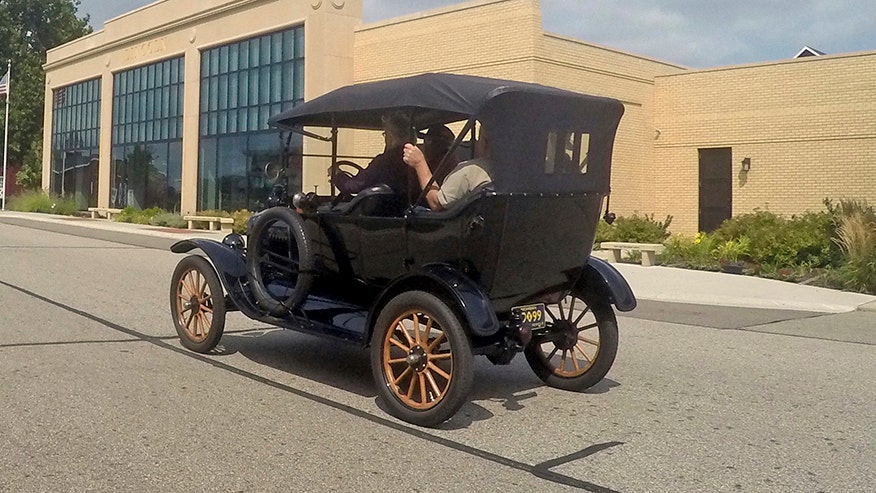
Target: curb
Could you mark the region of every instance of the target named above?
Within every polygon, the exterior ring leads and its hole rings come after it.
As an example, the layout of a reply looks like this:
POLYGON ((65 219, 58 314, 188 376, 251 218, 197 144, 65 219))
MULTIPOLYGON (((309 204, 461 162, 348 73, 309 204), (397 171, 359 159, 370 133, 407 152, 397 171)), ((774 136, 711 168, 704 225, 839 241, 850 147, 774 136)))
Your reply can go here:
POLYGON ((876 301, 872 301, 861 305, 856 310, 861 311, 876 312, 876 301))

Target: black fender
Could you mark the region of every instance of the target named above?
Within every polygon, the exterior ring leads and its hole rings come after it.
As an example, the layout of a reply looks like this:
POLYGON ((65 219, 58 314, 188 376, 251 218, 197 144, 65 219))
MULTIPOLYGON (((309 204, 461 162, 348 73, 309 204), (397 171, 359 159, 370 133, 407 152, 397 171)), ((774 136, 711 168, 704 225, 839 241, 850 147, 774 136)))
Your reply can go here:
POLYGON ((634 294, 628 283, 619 271, 605 260, 591 256, 584 267, 579 282, 593 289, 598 293, 607 297, 616 307, 619 311, 626 312, 631 311, 636 308, 637 302, 634 294))
POLYGON ((382 308, 391 299, 402 292, 414 289, 428 291, 443 297, 457 306, 454 307, 464 317, 463 324, 472 335, 480 337, 488 337, 499 331, 500 325, 489 297, 480 287, 461 272, 448 264, 436 263, 425 265, 396 279, 383 290, 372 305, 368 318, 369 333, 366 340, 370 339, 373 326, 382 308))
POLYGON ((230 279, 245 277, 247 272, 244 257, 242 253, 223 243, 208 239, 187 239, 174 243, 169 249, 175 253, 186 253, 194 249, 201 249, 206 255, 217 270, 227 293, 231 291, 229 283, 230 279))

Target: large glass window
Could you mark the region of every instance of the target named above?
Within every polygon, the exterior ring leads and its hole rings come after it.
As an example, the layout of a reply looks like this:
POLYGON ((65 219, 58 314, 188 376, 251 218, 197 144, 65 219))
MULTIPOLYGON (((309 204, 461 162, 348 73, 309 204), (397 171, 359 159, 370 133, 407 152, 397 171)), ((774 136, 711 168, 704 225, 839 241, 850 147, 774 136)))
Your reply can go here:
MULTIPOLYGON (((279 132, 266 126, 268 118, 303 101, 304 79, 304 27, 288 29, 203 51, 201 58, 201 76, 199 190, 198 209, 203 210, 218 209, 222 210, 253 209, 268 196, 270 185, 265 179, 265 165, 282 160, 282 143, 279 132)), ((301 189, 300 167, 287 169, 290 190, 301 189)), ((301 137, 294 134, 292 146, 301 146, 301 137)))
POLYGON ((131 206, 139 209, 153 207, 179 211, 181 186, 184 59, 180 57, 114 74, 111 189, 110 202, 115 207, 131 206))
POLYGON ((99 154, 100 93, 101 89, 100 79, 94 79, 54 90, 52 118, 51 178, 50 187, 53 193, 73 198, 81 210, 97 205, 99 154))

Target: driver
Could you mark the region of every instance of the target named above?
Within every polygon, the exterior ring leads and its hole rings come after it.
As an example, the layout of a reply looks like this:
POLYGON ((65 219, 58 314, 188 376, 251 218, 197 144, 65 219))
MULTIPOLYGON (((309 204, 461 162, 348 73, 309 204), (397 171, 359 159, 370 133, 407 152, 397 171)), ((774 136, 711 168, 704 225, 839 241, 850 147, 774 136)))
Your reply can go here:
MULTIPOLYGON (((475 144, 475 159, 464 161, 458 164, 445 178, 440 187, 433 183, 425 195, 426 202, 433 211, 438 211, 446 209, 453 203, 479 187, 492 183, 491 176, 493 165, 490 156, 490 140, 488 129, 482 125, 479 137, 475 144)), ((404 148, 404 162, 416 171, 420 187, 425 188, 432 178, 432 173, 424 155, 422 151, 414 145, 406 144, 404 148)))
POLYGON ((368 166, 360 171, 354 176, 339 171, 330 179, 342 194, 356 194, 367 188, 382 184, 388 185, 396 194, 403 195, 407 193, 409 171, 403 160, 403 147, 409 138, 410 124, 407 116, 400 112, 387 113, 381 117, 385 144, 384 151, 373 159, 368 166))

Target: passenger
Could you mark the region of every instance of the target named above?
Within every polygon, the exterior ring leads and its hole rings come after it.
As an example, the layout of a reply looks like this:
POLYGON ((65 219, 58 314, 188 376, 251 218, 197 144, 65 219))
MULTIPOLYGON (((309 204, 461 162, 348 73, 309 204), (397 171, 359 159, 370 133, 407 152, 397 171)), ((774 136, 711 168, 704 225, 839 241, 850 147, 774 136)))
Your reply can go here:
MULTIPOLYGON (((430 187, 425 196, 428 206, 435 211, 447 209, 456 201, 477 188, 491 183, 492 163, 490 156, 490 145, 489 134, 482 125, 480 135, 475 145, 475 159, 464 161, 458 164, 445 178, 443 184, 439 186, 433 183, 430 187)), ((406 143, 404 147, 404 162, 416 171, 420 187, 424 189, 432 178, 430 167, 422 151, 418 147, 406 143)))
POLYGON ((352 195, 358 193, 367 188, 382 184, 388 185, 394 192, 400 196, 406 195, 408 190, 408 179, 410 172, 403 160, 403 147, 410 138, 410 126, 408 117, 399 112, 382 115, 383 132, 385 145, 384 151, 373 159, 366 168, 358 172, 355 177, 339 170, 332 178, 332 183, 344 194, 352 195))
POLYGON ((422 149, 425 159, 429 166, 430 170, 435 177, 435 182, 440 186, 449 172, 454 169, 459 162, 455 155, 450 155, 437 172, 436 169, 450 149, 455 139, 453 132, 446 125, 434 125, 429 127, 425 133, 421 134, 424 142, 422 149))

